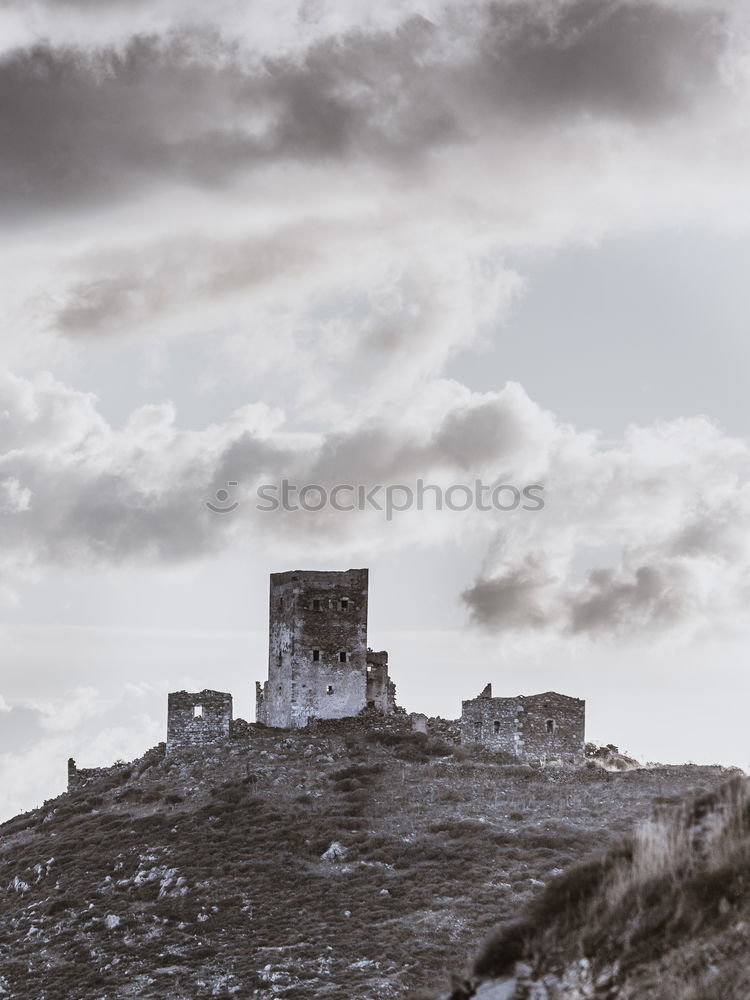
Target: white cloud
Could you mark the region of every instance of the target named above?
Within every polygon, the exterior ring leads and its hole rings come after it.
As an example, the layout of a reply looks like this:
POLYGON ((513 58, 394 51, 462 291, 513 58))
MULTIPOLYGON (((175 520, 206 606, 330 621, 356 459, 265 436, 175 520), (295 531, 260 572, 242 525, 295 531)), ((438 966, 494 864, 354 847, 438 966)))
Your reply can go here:
POLYGON ((702 417, 628 429, 621 441, 605 441, 560 423, 512 383, 498 393, 474 393, 456 383, 434 381, 395 413, 387 407, 338 432, 287 435, 281 414, 261 404, 244 407, 225 423, 197 431, 180 430, 172 405, 141 407, 119 431, 107 425, 93 409, 89 395, 76 393, 44 376, 37 387, 16 378, 18 410, 11 413, 8 448, 0 470, 30 496, 29 506, 4 514, 3 558, 7 568, 70 562, 184 561, 219 550, 235 538, 263 538, 265 546, 284 552, 303 544, 333 554, 366 531, 373 545, 392 548, 454 538, 457 530, 490 546, 486 564, 466 598, 475 618, 491 628, 589 633, 688 630, 728 624, 742 616, 750 587, 750 545, 746 542, 750 501, 750 447, 702 417), (546 508, 537 512, 433 512, 412 510, 387 521, 381 512, 259 512, 255 487, 285 478, 296 484, 413 485, 418 478, 441 485, 483 483, 544 484, 546 508), (239 482, 240 508, 226 516, 211 513, 204 504, 231 479, 239 482), (46 410, 58 414, 55 425, 44 423, 46 410), (47 426, 50 440, 46 450, 41 433, 47 426))
POLYGON ((50 732, 70 732, 80 728, 83 722, 102 714, 111 706, 111 701, 102 697, 94 687, 76 687, 55 698, 39 698, 29 701, 26 706, 40 713, 40 727, 50 732))

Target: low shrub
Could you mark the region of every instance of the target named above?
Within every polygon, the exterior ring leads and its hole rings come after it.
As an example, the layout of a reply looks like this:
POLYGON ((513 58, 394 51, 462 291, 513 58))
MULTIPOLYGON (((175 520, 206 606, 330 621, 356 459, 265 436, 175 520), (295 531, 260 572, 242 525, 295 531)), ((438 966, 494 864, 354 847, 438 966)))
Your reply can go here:
POLYGON ((523 919, 501 924, 483 946, 474 964, 474 973, 481 977, 501 977, 513 972, 515 964, 524 957, 528 940, 533 932, 533 925, 523 919))

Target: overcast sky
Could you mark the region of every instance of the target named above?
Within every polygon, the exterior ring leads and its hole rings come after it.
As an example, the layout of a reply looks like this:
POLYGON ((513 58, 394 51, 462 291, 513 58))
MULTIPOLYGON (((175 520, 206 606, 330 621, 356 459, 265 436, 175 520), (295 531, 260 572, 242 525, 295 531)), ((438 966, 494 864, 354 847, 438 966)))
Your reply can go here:
POLYGON ((730 0, 385 0, 379 4, 325 0, 215 0, 0 0, 0 205, 4 228, 0 264, 5 335, 0 342, 0 816, 11 815, 63 790, 68 755, 87 767, 136 756, 165 737, 166 693, 179 688, 232 690, 236 714, 252 719, 255 680, 265 678, 268 572, 294 568, 370 567, 370 646, 389 649, 400 702, 408 709, 451 717, 490 680, 497 695, 556 690, 587 699, 589 739, 616 743, 645 760, 750 763, 747 728, 750 579, 750 422, 746 386, 750 362, 750 12, 730 0), (258 511, 256 489, 285 478, 300 485, 533 484, 544 486, 544 509, 511 511, 289 512, 258 511), (206 508, 222 488, 239 507, 225 515, 206 508))

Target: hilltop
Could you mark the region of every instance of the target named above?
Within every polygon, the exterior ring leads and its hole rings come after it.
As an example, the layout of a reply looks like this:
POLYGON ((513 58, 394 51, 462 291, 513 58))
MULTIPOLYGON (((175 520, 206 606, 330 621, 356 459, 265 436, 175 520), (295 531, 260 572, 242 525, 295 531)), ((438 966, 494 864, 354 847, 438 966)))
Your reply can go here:
POLYGON ((306 730, 280 731, 235 721, 229 739, 208 750, 184 750, 166 755, 162 744, 131 764, 111 767, 84 784, 0 826, 0 995, 6 1000, 94 1000, 282 997, 291 1000, 386 1000, 390 997, 430 998, 450 988, 451 976, 498 923, 512 918, 557 883, 564 868, 620 841, 654 808, 677 814, 685 794, 715 790, 728 776, 722 768, 693 766, 607 771, 592 761, 586 767, 537 767, 483 754, 470 756, 453 743, 451 725, 434 723, 432 736, 413 732, 398 717, 376 722, 364 719, 331 721, 306 730))

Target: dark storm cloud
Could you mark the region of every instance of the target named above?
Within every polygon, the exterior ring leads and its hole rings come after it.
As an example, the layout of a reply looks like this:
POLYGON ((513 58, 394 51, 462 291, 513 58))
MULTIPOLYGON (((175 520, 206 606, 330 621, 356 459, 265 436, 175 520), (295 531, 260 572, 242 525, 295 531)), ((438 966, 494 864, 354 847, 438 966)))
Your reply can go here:
POLYGON ((410 122, 415 109, 408 105, 400 114, 401 129, 384 122, 395 101, 399 74, 415 77, 415 59, 422 47, 415 39, 426 27, 414 21, 395 36, 378 39, 359 36, 318 45, 300 61, 269 61, 255 70, 243 68, 239 55, 212 36, 195 35, 169 39, 133 38, 121 51, 37 48, 8 55, 0 67, 0 113, 5 121, 0 168, 0 195, 7 201, 58 203, 100 197, 153 180, 187 180, 199 185, 216 186, 239 168, 262 165, 280 158, 313 160, 355 152, 405 155, 451 131, 451 126, 427 108, 410 122))
POLYGON ((604 567, 591 572, 584 587, 579 589, 555 580, 544 557, 540 555, 525 558, 522 565, 512 567, 498 576, 479 579, 461 595, 475 622, 491 630, 554 628, 570 633, 613 633, 620 629, 667 627, 678 623, 690 609, 691 579, 678 568, 667 563, 660 567, 641 565, 630 575, 604 567))
POLYGON ((485 461, 489 457, 509 457, 525 438, 524 429, 517 414, 507 402, 495 399, 476 406, 449 414, 440 427, 434 441, 435 453, 452 466, 459 469, 470 470, 485 461))
MULTIPOLYGON (((571 635, 610 635, 666 632, 673 628, 694 625, 706 614, 715 618, 730 607, 745 606, 750 596, 750 582, 742 561, 745 557, 736 546, 731 556, 722 553, 725 544, 701 552, 701 561, 687 561, 674 555, 674 547, 668 540, 651 548, 650 559, 634 566, 603 567, 590 571, 583 586, 568 578, 556 576, 544 552, 524 556, 520 564, 512 564, 493 575, 480 577, 461 595, 473 621, 488 631, 545 630, 571 635), (706 575, 721 565, 726 584, 726 592, 706 587, 706 575), (726 608, 722 606, 728 595, 732 595, 726 608)), ((731 526, 734 534, 746 529, 746 518, 731 526)))
POLYGON ((426 474, 433 470, 448 470, 458 475, 482 468, 485 463, 501 461, 510 465, 512 460, 532 446, 533 432, 524 422, 523 404, 526 398, 520 387, 512 386, 490 399, 454 406, 427 436, 406 438, 403 427, 364 426, 347 433, 328 433, 318 456, 308 474, 314 481, 329 484, 344 480, 364 483, 408 481, 418 474, 426 474))
POLYGON ((639 624, 648 626, 673 624, 679 620, 689 608, 690 580, 672 566, 658 567, 646 565, 638 567, 628 579, 622 579, 611 569, 600 569, 590 573, 585 590, 569 603, 569 628, 573 632, 613 631, 624 624, 632 627, 639 624))
POLYGON ((478 78, 483 80, 485 93, 526 113, 555 114, 567 108, 589 112, 647 118, 677 110, 715 76, 722 40, 722 19, 708 9, 689 12, 654 2, 621 2, 617 0, 579 0, 574 3, 529 5, 523 2, 490 6, 490 29, 482 39, 478 78))
POLYGON ((237 46, 207 32, 132 38, 120 47, 94 50, 43 46, 8 53, 0 65, 0 114, 3 120, 0 168, 0 195, 10 210, 119 196, 139 186, 179 180, 212 187, 227 181, 236 171, 282 160, 313 162, 361 157, 395 167, 417 163, 420 155, 436 148, 571 115, 621 116, 640 121, 677 111, 716 85, 725 42, 720 14, 707 10, 687 11, 657 3, 581 0, 562 4, 516 3, 491 5, 447 15, 440 24, 414 17, 394 32, 354 32, 315 43, 301 55, 251 62, 237 46))
POLYGON ((499 631, 510 629, 540 628, 547 624, 545 613, 539 602, 540 592, 549 581, 549 576, 542 562, 529 555, 520 567, 516 567, 500 577, 479 579, 461 595, 469 608, 474 621, 490 629, 499 631))

